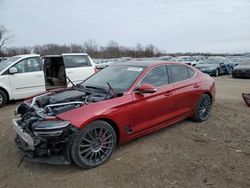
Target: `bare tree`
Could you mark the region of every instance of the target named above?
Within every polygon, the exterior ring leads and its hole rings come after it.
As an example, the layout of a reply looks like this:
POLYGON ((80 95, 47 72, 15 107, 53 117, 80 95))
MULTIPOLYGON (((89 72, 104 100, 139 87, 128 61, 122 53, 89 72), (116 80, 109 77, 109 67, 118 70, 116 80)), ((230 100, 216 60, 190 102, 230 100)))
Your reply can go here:
POLYGON ((89 40, 85 42, 84 43, 83 47, 85 51, 86 52, 91 55, 93 56, 94 55, 98 52, 98 45, 95 41, 91 39, 92 40, 89 40))
POLYGON ((11 32, 8 30, 7 29, 4 25, 0 25, 0 51, 1 49, 13 36, 13 35, 8 34, 11 32))

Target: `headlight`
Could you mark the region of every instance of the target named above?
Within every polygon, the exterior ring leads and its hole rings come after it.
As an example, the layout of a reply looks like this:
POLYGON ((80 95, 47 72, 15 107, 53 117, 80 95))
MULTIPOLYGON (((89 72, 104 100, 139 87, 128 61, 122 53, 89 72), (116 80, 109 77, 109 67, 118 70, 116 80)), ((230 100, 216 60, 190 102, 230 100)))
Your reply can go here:
POLYGON ((66 130, 70 123, 71 122, 67 121, 55 120, 56 121, 50 120, 52 121, 38 121, 34 123, 32 127, 33 131, 33 132, 36 136, 47 137, 59 136, 66 130))

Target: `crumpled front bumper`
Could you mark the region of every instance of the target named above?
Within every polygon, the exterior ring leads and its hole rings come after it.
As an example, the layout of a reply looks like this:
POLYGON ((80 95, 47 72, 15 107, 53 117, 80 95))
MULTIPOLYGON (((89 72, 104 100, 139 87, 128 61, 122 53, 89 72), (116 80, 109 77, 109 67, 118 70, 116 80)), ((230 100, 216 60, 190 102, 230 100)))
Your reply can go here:
POLYGON ((54 139, 56 140, 51 140, 44 138, 39 138, 26 132, 18 123, 21 119, 12 119, 12 125, 17 135, 16 139, 15 137, 15 142, 18 147, 18 148, 25 156, 29 161, 37 162, 41 163, 66 165, 71 164, 70 149, 70 140, 66 141, 67 140, 61 140, 57 138, 54 139), (50 146, 50 148, 47 146, 52 144, 56 144, 60 145, 61 149, 61 151, 56 153, 50 146))

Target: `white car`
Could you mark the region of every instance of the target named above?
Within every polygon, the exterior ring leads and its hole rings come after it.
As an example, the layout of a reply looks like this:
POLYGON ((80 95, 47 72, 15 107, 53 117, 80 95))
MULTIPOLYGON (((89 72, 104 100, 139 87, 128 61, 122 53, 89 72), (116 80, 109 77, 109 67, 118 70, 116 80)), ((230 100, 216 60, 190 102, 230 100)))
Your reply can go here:
POLYGON ((179 62, 180 62, 193 66, 195 66, 205 60, 205 57, 201 56, 178 56, 180 57, 176 57, 174 60, 174 61, 179 62))
MULTIPOLYGON (((44 92, 46 90, 45 86, 45 82, 42 59, 40 55, 34 54, 27 55, 22 55, 14 56, 1 63, 0 64, 0 107, 4 106, 8 100, 15 100, 27 98, 38 93, 44 92)), ((96 72, 96 68, 94 63, 92 59, 85 53, 70 53, 66 54, 62 54, 63 59, 65 64, 66 72, 66 76, 75 84, 82 82, 84 80, 96 72)))

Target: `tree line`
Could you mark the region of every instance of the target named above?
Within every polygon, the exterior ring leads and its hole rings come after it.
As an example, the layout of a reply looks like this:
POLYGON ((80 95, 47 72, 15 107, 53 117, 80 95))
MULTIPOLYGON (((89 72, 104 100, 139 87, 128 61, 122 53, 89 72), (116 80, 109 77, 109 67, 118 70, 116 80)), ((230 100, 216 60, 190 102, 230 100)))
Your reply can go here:
POLYGON ((0 50, 0 55, 3 56, 11 56, 23 54, 28 54, 33 53, 43 55, 53 55, 65 53, 87 53, 93 58, 108 58, 131 57, 151 57, 160 56, 161 54, 159 50, 155 46, 151 44, 144 46, 138 43, 135 47, 126 47, 118 44, 117 42, 111 41, 105 46, 98 46, 98 45, 94 40, 90 40, 86 42, 85 41, 82 45, 80 44, 76 44, 64 45, 54 44, 36 45, 32 47, 11 47, 0 50))

